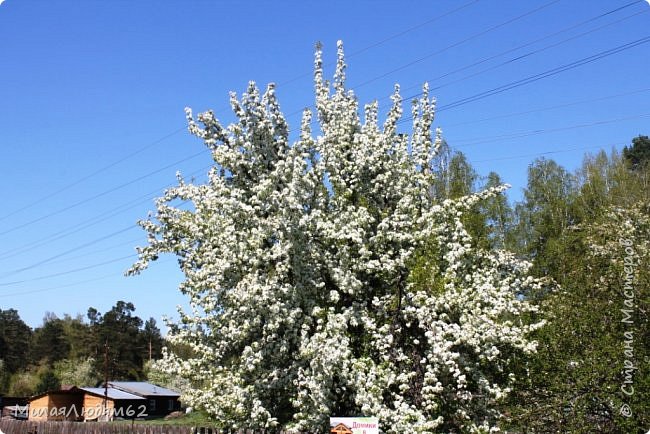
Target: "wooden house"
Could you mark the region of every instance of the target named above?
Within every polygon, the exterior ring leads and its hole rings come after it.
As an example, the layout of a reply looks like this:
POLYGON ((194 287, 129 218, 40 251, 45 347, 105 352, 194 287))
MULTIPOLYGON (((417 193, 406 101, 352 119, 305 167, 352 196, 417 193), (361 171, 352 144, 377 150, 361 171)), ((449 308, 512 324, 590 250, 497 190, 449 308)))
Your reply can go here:
POLYGON ((82 419, 83 407, 83 392, 76 388, 71 389, 50 391, 34 396, 29 399, 29 410, 28 419, 36 421, 74 421, 82 419))
POLYGON ((150 417, 164 416, 174 411, 178 411, 181 407, 179 399, 181 395, 177 392, 154 384, 143 382, 121 382, 116 381, 108 383, 109 387, 129 393, 146 399, 146 414, 150 417))
POLYGON ((83 399, 83 407, 84 411, 83 418, 84 421, 102 421, 118 419, 132 419, 145 417, 147 412, 147 402, 145 398, 112 388, 98 388, 82 387, 78 389, 84 392, 83 399))

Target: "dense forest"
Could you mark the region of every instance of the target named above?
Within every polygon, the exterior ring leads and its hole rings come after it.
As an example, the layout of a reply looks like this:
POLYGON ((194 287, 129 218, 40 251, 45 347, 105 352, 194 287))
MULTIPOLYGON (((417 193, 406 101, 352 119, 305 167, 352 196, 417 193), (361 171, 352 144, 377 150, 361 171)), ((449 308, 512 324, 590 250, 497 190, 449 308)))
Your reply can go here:
MULTIPOLYGON (((504 428, 545 432, 604 432, 635 432, 650 425, 650 330, 647 324, 650 280, 650 138, 639 135, 621 152, 603 152, 585 156, 581 166, 572 172, 550 159, 537 159, 528 166, 528 181, 521 201, 510 203, 504 195, 496 195, 474 205, 463 221, 478 247, 489 250, 504 249, 532 262, 535 277, 546 279, 550 284, 537 292, 517 295, 534 303, 538 311, 530 313, 530 321, 546 320, 545 326, 534 332, 538 352, 531 355, 520 355, 515 366, 510 367, 516 378, 515 387, 501 403, 504 428), (622 408, 634 408, 634 418, 627 417, 622 408)), ((86 318, 47 314, 41 327, 31 330, 12 309, 0 311, 0 392, 12 395, 29 395, 63 384, 92 384, 102 380, 106 342, 112 379, 140 379, 145 377, 147 361, 160 357, 163 340, 153 318, 145 322, 133 315, 134 305, 121 301, 103 315, 91 307, 86 318)), ((457 198, 504 182, 495 171, 482 178, 463 155, 444 145, 434 167, 439 176, 431 194, 438 200, 457 198)))
POLYGON ((144 321, 134 314, 135 308, 131 302, 118 301, 112 309, 102 314, 94 308, 89 308, 86 317, 65 315, 61 319, 52 313, 46 313, 42 325, 33 330, 22 321, 15 309, 0 310, 0 393, 12 396, 27 396, 58 388, 62 385, 94 386, 103 380, 106 374, 112 380, 140 380, 145 378, 149 361, 160 358, 163 342, 161 334, 154 318, 144 321))

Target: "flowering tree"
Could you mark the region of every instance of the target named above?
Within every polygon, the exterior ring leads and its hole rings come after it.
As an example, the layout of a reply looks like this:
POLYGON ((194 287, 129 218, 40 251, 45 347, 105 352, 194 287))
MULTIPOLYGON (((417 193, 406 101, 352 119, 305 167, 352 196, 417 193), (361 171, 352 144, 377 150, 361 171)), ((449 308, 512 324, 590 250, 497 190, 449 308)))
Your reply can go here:
POLYGON ((185 277, 179 289, 190 298, 191 312, 181 311, 180 322, 171 325, 170 342, 190 346, 190 356, 182 358, 168 351, 158 368, 188 380, 195 386, 183 397, 189 405, 207 410, 221 425, 233 427, 282 427, 294 430, 321 430, 330 415, 378 415, 385 432, 430 432, 449 429, 489 430, 497 418, 493 403, 507 393, 513 379, 508 370, 511 354, 534 351, 535 345, 524 337, 534 326, 523 323, 521 315, 533 308, 516 296, 541 284, 526 275, 528 265, 505 253, 476 250, 460 221, 464 211, 481 199, 499 194, 503 187, 436 204, 431 194, 434 177, 429 165, 441 143, 441 133, 432 129, 435 103, 428 96, 427 85, 412 108, 413 126, 410 136, 396 131, 402 111, 398 86, 383 125, 379 123, 377 102, 365 106, 362 121, 355 95, 345 88, 344 50, 339 42, 337 67, 332 85, 324 80, 320 48, 315 57, 315 92, 319 136, 312 131, 312 112, 305 109, 298 140, 289 144, 289 128, 279 108, 273 84, 262 95, 252 82, 240 100, 231 93, 231 104, 238 121, 224 128, 212 112, 201 113, 196 120, 188 108, 189 131, 205 141, 215 162, 206 185, 196 185, 182 180, 158 200, 156 219, 140 222, 149 235, 149 245, 139 249, 140 259, 129 272, 138 273, 162 253, 176 254, 185 277), (191 203, 190 209, 174 206, 179 199, 191 203))

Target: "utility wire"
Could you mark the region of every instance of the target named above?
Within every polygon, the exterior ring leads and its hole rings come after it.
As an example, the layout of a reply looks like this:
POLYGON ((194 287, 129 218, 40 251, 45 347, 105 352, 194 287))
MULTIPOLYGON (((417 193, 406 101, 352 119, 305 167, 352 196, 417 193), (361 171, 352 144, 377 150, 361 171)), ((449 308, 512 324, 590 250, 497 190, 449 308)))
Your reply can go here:
POLYGON ((550 151, 512 156, 501 157, 479 160, 474 161, 474 164, 478 163, 498 161, 518 159, 525 158, 536 157, 553 154, 581 151, 593 149, 602 149, 606 146, 616 146, 616 144, 609 144, 607 145, 580 147, 572 148, 550 151))
MULTIPOLYGON (((606 56, 604 56, 592 59, 587 62, 583 63, 573 66, 574 67, 581 66, 582 64, 589 63, 592 61, 597 60, 600 58, 605 57, 609 55, 614 54, 619 51, 623 51, 625 49, 631 48, 636 45, 634 45, 624 48, 618 47, 621 48, 620 50, 608 53, 606 52, 600 53, 598 54, 602 54, 607 53, 606 56)), ((551 2, 546 5, 542 6, 544 7, 548 6, 560 0, 556 0, 552 2, 551 2)), ((639 40, 637 46, 638 45, 639 45, 648 41, 646 39, 646 41, 639 40), (641 42, 639 42, 639 41, 643 41, 641 42)), ((454 103, 452 104, 457 104, 461 102, 464 103, 468 103, 463 100, 462 100, 454 103)), ((51 216, 52 215, 49 215, 37 220, 38 221, 51 216)), ((22 226, 20 227, 23 227, 28 224, 35 222, 36 221, 31 221, 33 222, 29 222, 22 226)), ((0 234, 1 235, 12 231, 11 229, 10 231, 6 231, 0 234)), ((554 75, 555 73, 564 72, 562 71, 557 71, 559 72, 555 72, 552 74, 551 75, 554 75)), ((174 134, 182 130, 182 128, 173 133, 174 134)), ((57 213, 62 212, 65 210, 59 210, 61 211, 54 213, 55 214, 59 214, 57 213)), ((549 70, 542 74, 546 74, 550 72, 549 70)), ((495 90, 496 89, 492 89, 492 90, 486 92, 491 92, 495 90)), ((528 84, 528 82, 524 83, 518 85, 528 84)), ((545 78, 546 78, 546 76, 542 77, 538 79, 545 78)), ((125 157, 122 161, 127 158, 129 158, 130 157, 125 157)), ((506 89, 504 90, 508 90, 513 87, 509 87, 511 88, 506 89)), ((452 106, 448 108, 452 108, 455 106, 452 106)), ((586 60, 587 59, 582 59, 582 61, 586 60)), ((528 78, 528 79, 524 79, 526 80, 530 79, 531 77, 528 78)), ((77 204, 76 204, 72 207, 77 206, 77 204)), ((533 11, 529 12, 531 13, 535 12, 533 11)), ((83 181, 79 181, 78 183, 82 182, 83 181)), ((58 192, 54 194, 57 194, 61 191, 58 192)), ((569 65, 565 65, 565 67, 567 66, 569 65)), ((468 102, 472 102, 474 101, 470 101, 468 102)), ((404 66, 407 67, 408 65, 404 66)), ((391 72, 387 73, 390 74, 391 72)), ((546 75, 549 76, 551 76, 550 75, 546 75)), ((623 6, 626 7, 628 6, 623 6)), ((623 7, 619 8, 620 9, 623 7)), ((486 95, 489 96, 491 95, 486 95)), ((117 164, 119 163, 114 163, 117 164)), ((176 164, 178 163, 173 163, 176 164)), ((15 211, 18 212, 20 211, 15 211)))
MULTIPOLYGON (((444 13, 431 18, 419 24, 415 25, 388 37, 378 41, 358 50, 346 55, 346 58, 350 58, 377 47, 427 25, 453 14, 478 2, 480 0, 473 0, 444 13)), ((277 87, 285 86, 298 80, 313 75, 313 71, 309 71, 277 84, 277 87)), ((330 62, 324 66, 331 66, 334 62, 330 62)))
POLYGON ((16 214, 40 204, 44 201, 56 196, 94 177, 99 174, 104 172, 151 148, 165 140, 173 136, 186 128, 185 126, 167 134, 162 137, 127 155, 105 166, 98 169, 87 175, 36 200, 20 208, 15 210, 10 213, 0 217, 0 221, 4 220, 16 214))
MULTIPOLYGON (((430 79, 426 81, 432 82, 465 70, 526 47, 582 26, 622 10, 643 1, 644 0, 636 0, 622 6, 603 12, 586 20, 543 36, 518 46, 478 60, 474 62, 430 79)), ((497 65, 470 75, 449 83, 429 89, 432 90, 439 89, 446 86, 460 82, 495 68, 505 65, 532 55, 547 49, 600 30, 604 28, 628 19, 645 12, 645 8, 644 10, 594 29, 564 40, 547 47, 524 54, 497 65)), ((289 113, 286 118, 303 113, 302 109, 289 113)), ((401 89, 402 92, 421 86, 421 84, 417 84, 401 89)), ((402 99, 407 100, 422 95, 422 91, 415 94, 402 99)), ((386 100, 392 97, 392 93, 378 99, 378 101, 386 100)), ((318 121, 314 119, 311 124, 314 125, 318 121)), ((370 80, 374 81, 380 77, 376 77, 370 80)), ((313 104, 309 106, 314 108, 313 104)))
POLYGON ((526 17, 534 14, 562 0, 553 0, 536 8, 512 18, 474 34, 466 38, 435 51, 412 61, 373 78, 362 82, 352 87, 355 89, 362 87, 394 73, 400 71, 453 48, 457 47, 465 43, 517 21, 526 17))
MULTIPOLYGON (((547 50, 601 30, 605 28, 619 23, 646 12, 644 11, 640 11, 615 21, 608 23, 596 28, 565 39, 518 56, 500 63, 481 70, 446 83, 433 87, 429 89, 430 92, 444 88, 457 83, 462 82, 479 75, 524 59, 547 50)), ((422 91, 416 94, 408 97, 405 99, 411 99, 422 94, 422 91)))
POLYGON ((106 253, 107 251, 112 250, 126 246, 133 247, 137 243, 142 241, 143 239, 142 235, 137 238, 133 238, 126 241, 124 241, 96 250, 88 251, 82 254, 73 256, 69 256, 65 258, 60 259, 49 262, 50 265, 64 263, 83 258, 87 258, 91 255, 106 253))
POLYGON ((88 242, 84 243, 52 256, 27 266, 4 273, 1 277, 3 278, 23 272, 37 267, 82 249, 96 244, 107 239, 126 232, 138 228, 132 224, 126 227, 88 242))
POLYGON ((174 162, 156 170, 143 175, 124 183, 82 200, 53 212, 47 214, 14 227, 4 231, 0 232, 0 236, 10 233, 46 219, 70 210, 84 204, 102 197, 154 175, 177 166, 182 163, 206 154, 204 150, 201 151, 190 156, 174 162))
MULTIPOLYGON (((33 201, 0 217, 0 222, 17 214, 40 204, 44 201, 52 198, 122 163, 138 155, 171 137, 185 130, 187 126, 183 126, 157 139, 127 155, 107 165, 102 167, 79 179, 33 201)), ((442 14, 433 17, 425 21, 401 31, 386 38, 380 40, 358 50, 348 55, 348 57, 352 57, 377 47, 411 32, 462 10, 480 1, 481 0, 473 0, 442 14)), ((284 86, 312 74, 311 71, 296 76, 278 84, 277 87, 284 86)))
POLYGON ((65 271, 36 277, 17 281, 6 282, 0 283, 0 287, 12 286, 24 283, 47 279, 54 277, 58 277, 99 267, 109 264, 121 261, 129 258, 133 259, 137 258, 138 254, 129 254, 131 255, 124 256, 99 263, 95 264, 65 271))
POLYGON ((627 121, 630 120, 650 117, 650 113, 648 113, 630 116, 603 120, 580 124, 554 128, 540 129, 516 132, 481 138, 454 140, 454 147, 458 147, 463 148, 476 145, 516 139, 538 135, 591 127, 627 121))
MULTIPOLYGON (((545 35, 538 38, 515 47, 484 58, 469 64, 430 79, 426 81, 432 82, 471 68, 503 56, 521 49, 538 43, 583 26, 636 4, 643 0, 636 0, 625 5, 604 12, 580 22, 545 35)), ((546 49, 559 45, 597 31, 601 29, 628 19, 645 12, 645 9, 634 14, 583 33, 569 38, 549 46, 546 49)), ((532 55, 544 50, 545 49, 539 49, 514 58, 505 63, 511 63, 522 58, 532 55)), ((402 88, 403 92, 414 88, 421 87, 421 83, 402 88)), ((388 99, 392 95, 388 95, 380 99, 388 99)), ((437 86, 435 89, 441 88, 437 86)), ((422 94, 418 93, 416 96, 422 94)), ((486 71, 484 70, 478 73, 486 71)))
MULTIPOLYGON (((521 86, 531 83, 586 64, 637 46, 650 41, 650 36, 640 39, 599 53, 559 67, 504 85, 498 87, 455 102, 439 108, 438 111, 456 107, 521 86)), ((7 231, 0 233, 2 235, 13 231, 65 211, 80 204, 101 196, 108 193, 104 192, 96 196, 42 217, 23 224, 7 231)), ((399 121, 402 123, 412 119, 412 115, 399 121)), ((139 181, 142 177, 136 180, 126 184, 126 185, 139 181)), ((109 192, 124 186, 125 185, 109 190, 109 192)), ((190 158, 200 155, 201 153, 195 155, 190 158)), ((163 170, 167 169, 170 166, 166 166, 163 170)))
MULTIPOLYGON (((55 233, 45 238, 27 244, 17 249, 8 250, 4 252, 0 253, 0 261, 32 250, 38 247, 52 243, 54 241, 59 240, 80 232, 88 228, 98 224, 124 212, 134 208, 156 197, 159 193, 161 189, 157 189, 117 207, 109 214, 102 213, 97 216, 87 219, 68 228, 55 233)), ((212 166, 205 166, 207 167, 191 173, 190 176, 197 174, 210 168, 212 166)), ((170 188, 174 185, 169 185, 163 188, 170 188)))
MULTIPOLYGON (((446 105, 439 108, 438 111, 453 108, 510 90, 575 68, 632 48, 650 41, 650 35, 638 40, 630 42, 562 66, 509 83, 454 102, 446 105)), ((159 172, 186 160, 196 157, 204 153, 202 152, 174 163, 163 168, 111 189, 62 209, 22 224, 18 226, 0 233, 2 235, 9 233, 63 212, 116 190, 159 172)), ((413 119, 412 116, 408 116, 399 121, 400 124, 413 119)))
MULTIPOLYGON (((58 290, 89 283, 110 278, 119 277, 123 277, 121 272, 117 277, 115 273, 110 273, 97 277, 93 278, 75 282, 63 285, 59 285, 43 288, 33 290, 21 291, 17 292, 0 294, 0 297, 25 296, 24 295, 39 293, 58 290)), ((167 257, 158 261, 160 263, 168 262, 169 260, 167 257)), ((78 271, 71 271, 69 272, 65 272, 71 274, 78 271)))
POLYGON ((30 294, 40 293, 45 292, 58 290, 89 283, 101 280, 104 280, 111 277, 115 277, 115 273, 111 273, 102 276, 71 283, 69 284, 39 289, 23 291, 22 290, 18 292, 0 294, 0 297, 8 297, 19 296, 21 297, 30 294))
MULTIPOLYGON (((76 181, 13 212, 0 218, 0 221, 6 218, 36 205, 43 201, 59 194, 87 180, 92 177, 113 167, 137 155, 154 146, 164 140, 182 131, 186 127, 182 127, 153 142, 142 148, 76 181)), ((408 67, 414 64, 447 50, 479 37, 546 8, 562 0, 552 0, 552 1, 532 10, 484 30, 435 52, 414 61, 410 62, 384 74, 362 83, 355 87, 360 87, 392 73, 408 67)), ((464 4, 457 8, 412 27, 361 49, 350 55, 355 55, 373 48, 432 22, 452 14, 473 4, 480 0, 476 0, 464 4)), ((0 236, 5 234, 52 216, 52 213, 37 219, 33 220, 8 231, 0 232, 0 236)), ((633 2, 612 10, 579 24, 580 25, 585 23, 615 12, 638 2, 638 1, 633 2)), ((281 84, 286 84, 295 79, 292 79, 281 84)), ((74 207, 81 203, 71 205, 74 207)), ((65 208, 62 211, 69 209, 65 208)))
MULTIPOLYGON (((603 120, 582 124, 568 126, 550 129, 540 129, 499 135, 477 140, 478 139, 468 139, 454 140, 453 148, 463 148, 476 145, 498 141, 509 140, 536 135, 581 128, 591 127, 641 118, 649 117, 650 113, 620 118, 603 120)), ((129 226, 116 232, 106 235, 94 240, 75 247, 26 267, 21 268, 4 274, 2 277, 6 277, 15 274, 32 269, 44 264, 105 240, 114 236, 135 228, 135 226, 129 226)))
MULTIPOLYGON (((437 112, 447 110, 471 103, 488 97, 502 93, 515 88, 529 84, 596 61, 641 45, 650 42, 650 35, 646 37, 612 48, 573 62, 518 80, 494 88, 453 102, 438 108, 437 112)), ((407 116, 397 123, 403 123, 413 119, 413 116, 407 116)))
POLYGON ((562 104, 532 109, 524 111, 510 113, 484 118, 450 124, 445 124, 446 128, 465 125, 469 125, 483 122, 487 122, 496 120, 536 113, 584 104, 603 101, 616 98, 650 91, 650 88, 644 88, 631 91, 606 96, 592 99, 585 99, 576 101, 568 102, 562 104))

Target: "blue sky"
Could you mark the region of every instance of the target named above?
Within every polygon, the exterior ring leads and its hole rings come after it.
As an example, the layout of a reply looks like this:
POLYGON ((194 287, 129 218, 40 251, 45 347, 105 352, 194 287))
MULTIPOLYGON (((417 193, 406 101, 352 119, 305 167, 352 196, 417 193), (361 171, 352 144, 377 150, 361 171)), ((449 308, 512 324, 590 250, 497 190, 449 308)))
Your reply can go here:
POLYGON ((2 202, 0 209, 0 309, 15 308, 29 325, 38 327, 46 311, 84 315, 90 305, 104 312, 118 300, 132 301, 142 319, 175 314, 175 306, 186 302, 176 288, 181 278, 173 258, 163 258, 140 277, 122 277, 135 258, 134 247, 145 243, 144 233, 134 223, 153 209, 153 198, 175 182, 176 170, 201 180, 211 161, 203 145, 186 132, 183 108, 188 105, 197 112, 213 108, 221 120, 229 123, 228 90, 243 91, 248 81, 279 83, 277 93, 290 124, 297 127, 299 110, 312 104, 313 46, 321 40, 326 61, 334 61, 337 39, 345 41, 349 83, 362 103, 377 99, 384 105, 395 83, 401 83, 404 98, 414 94, 428 80, 440 107, 436 120, 451 147, 465 153, 481 175, 496 170, 512 187, 510 198, 518 199, 526 181, 526 166, 543 153, 571 170, 578 167, 585 152, 620 149, 638 134, 649 134, 650 98, 650 6, 646 1, 490 0, 274 2, 202 1, 61 1, 7 0, 0 5, 0 163, 2 202))

